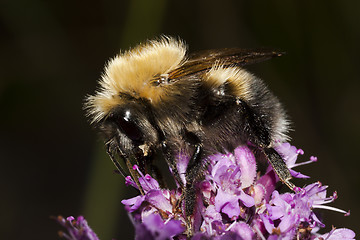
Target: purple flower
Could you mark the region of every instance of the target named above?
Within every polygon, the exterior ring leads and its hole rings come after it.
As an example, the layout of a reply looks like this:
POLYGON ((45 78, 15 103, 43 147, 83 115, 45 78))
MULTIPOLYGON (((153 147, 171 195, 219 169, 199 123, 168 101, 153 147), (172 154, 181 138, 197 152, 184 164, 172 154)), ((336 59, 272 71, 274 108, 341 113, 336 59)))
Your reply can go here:
POLYGON ((228 229, 230 231, 235 233, 239 236, 244 240, 250 240, 254 239, 255 234, 253 230, 246 222, 240 221, 238 222, 234 222, 234 224, 230 225, 228 229))
MULTIPOLYGON (((257 171, 257 160, 250 146, 245 145, 237 147, 232 153, 222 154, 216 154, 208 157, 207 171, 202 179, 196 183, 196 195, 194 210, 192 216, 185 216, 184 211, 185 202, 182 193, 181 184, 185 184, 185 174, 189 156, 182 154, 177 155, 177 170, 180 174, 180 182, 175 189, 162 189, 157 181, 148 174, 143 174, 136 165, 133 169, 139 173, 138 186, 131 177, 126 177, 125 181, 127 185, 142 189, 143 194, 121 201, 131 218, 135 228, 135 240, 141 240, 189 239, 196 240, 241 240, 264 239, 272 240, 283 239, 336 240, 334 239, 346 240, 355 238, 355 233, 351 230, 344 228, 331 230, 329 233, 323 234, 318 233, 324 224, 315 213, 313 209, 323 209, 335 211, 348 215, 346 211, 329 206, 337 197, 336 192, 327 197, 327 187, 318 182, 313 183, 302 188, 295 187, 294 192, 279 193, 276 189, 279 181, 271 166, 262 174, 257 171)), ((293 169, 298 166, 314 162, 318 159, 312 156, 309 161, 298 163, 297 159, 299 155, 303 155, 303 151, 287 143, 279 144, 274 147, 284 159, 294 178, 307 178, 309 177, 293 169)), ((98 239, 91 230, 84 219, 79 217, 77 221, 71 218, 61 222, 68 230, 70 234, 61 234, 68 239, 98 239), (94 236, 94 238, 75 238, 79 236, 94 236)))
POLYGON ((318 161, 317 160, 317 158, 312 156, 309 161, 304 162, 300 163, 296 163, 297 158, 299 154, 303 156, 304 152, 302 149, 298 149, 294 146, 290 145, 290 143, 281 143, 283 144, 278 144, 275 148, 283 157, 284 161, 286 162, 287 166, 290 170, 291 175, 296 178, 310 178, 309 176, 305 175, 302 174, 293 170, 292 168, 303 165, 318 161))
MULTIPOLYGON (((139 195, 130 199, 122 200, 121 203, 124 204, 127 211, 132 214, 133 221, 135 225, 136 235, 136 239, 155 239, 153 240, 169 239, 173 236, 178 235, 184 231, 186 222, 184 216, 177 214, 177 203, 181 196, 180 192, 174 190, 172 191, 165 189, 160 189, 158 182, 148 174, 144 175, 135 164, 134 169, 140 174, 139 181, 140 185, 145 195, 139 195)), ((137 185, 129 176, 126 180, 130 186, 137 185)))
POLYGON ((100 240, 97 236, 89 226, 87 222, 83 216, 79 216, 76 220, 75 218, 71 216, 66 218, 66 219, 60 216, 56 218, 58 219, 57 220, 62 226, 66 228, 67 232, 68 233, 64 232, 63 231, 59 232, 60 237, 62 237, 69 240, 100 240))
POLYGON ((256 175, 256 164, 255 157, 249 149, 242 146, 236 149, 233 154, 228 154, 224 155, 218 154, 210 157, 210 161, 213 165, 210 168, 211 174, 207 176, 207 180, 213 185, 213 189, 216 189, 215 204, 216 211, 227 214, 229 218, 237 218, 240 214, 242 205, 248 208, 255 205, 255 201, 253 197, 245 193, 243 189, 252 185, 256 175))
POLYGON ((308 185, 304 189, 298 188, 298 193, 288 193, 280 194, 276 191, 273 192, 272 197, 267 207, 267 213, 262 214, 261 217, 267 231, 270 235, 282 236, 283 239, 293 239, 298 234, 297 230, 304 222, 311 229, 317 227, 323 227, 325 226, 318 218, 312 210, 316 208, 322 208, 337 211, 346 214, 346 211, 324 205, 331 202, 336 199, 336 193, 329 197, 326 196, 326 190, 327 186, 322 186, 320 182, 319 182, 308 185))
MULTIPOLYGON (((312 209, 321 208, 346 213, 345 211, 326 205, 336 199, 336 193, 329 197, 325 196, 327 187, 317 182, 302 188, 295 188, 296 192, 288 192, 281 194, 275 190, 276 185, 279 180, 270 166, 264 175, 260 175, 257 171, 257 166, 255 156, 250 148, 245 145, 235 149, 233 153, 221 154, 216 154, 209 157, 208 174, 205 174, 204 179, 197 184, 198 188, 196 210, 188 220, 182 212, 181 197, 181 189, 170 190, 166 189, 160 189, 156 180, 147 175, 140 174, 139 182, 144 191, 145 195, 122 201, 135 220, 136 239, 142 239, 141 236, 152 236, 148 239, 161 239, 152 229, 164 228, 169 222, 176 222, 177 226, 176 231, 168 231, 171 235, 164 231, 165 236, 169 238, 175 236, 179 239, 184 239, 190 235, 195 239, 252 239, 256 238, 269 239, 314 239, 321 235, 316 232, 324 225, 312 209), (151 216, 155 215, 157 219, 150 221, 146 220, 151 216), (186 229, 189 224, 189 220, 193 227, 186 229)), ((276 145, 276 150, 282 155, 293 176, 297 178, 307 178, 309 177, 293 170, 295 167, 317 161, 314 156, 308 162, 296 163, 298 156, 304 153, 288 143, 276 145)), ((189 157, 179 153, 178 170, 181 176, 185 173, 189 157)), ((322 236, 329 237, 341 234, 352 237, 353 231, 346 229, 339 231, 334 231, 322 236)), ((135 185, 128 179, 129 185, 135 185)), ((185 179, 181 180, 185 183, 185 179)))
POLYGON ((135 240, 165 240, 170 239, 175 236, 183 232, 186 229, 182 225, 181 221, 171 219, 165 222, 158 214, 152 214, 147 216, 143 219, 142 223, 135 225, 136 231, 136 235, 135 240))
MULTIPOLYGON (((141 176, 139 179, 139 182, 145 194, 146 195, 139 195, 133 198, 121 201, 121 203, 125 205, 127 211, 131 213, 139 209, 144 201, 146 201, 152 206, 158 209, 167 212, 169 215, 172 211, 172 205, 170 202, 170 191, 165 189, 160 189, 158 182, 149 175, 150 174, 143 175, 135 164, 134 169, 138 171, 141 176)), ((131 179, 130 177, 125 180, 132 185, 136 184, 131 179)))
POLYGON ((126 210, 131 213, 138 209, 141 205, 145 199, 145 196, 141 195, 135 197, 130 199, 122 200, 121 203, 125 205, 126 210))
POLYGON ((355 233, 351 230, 344 228, 339 229, 333 228, 330 232, 322 235, 314 239, 319 240, 350 240, 355 239, 355 233))

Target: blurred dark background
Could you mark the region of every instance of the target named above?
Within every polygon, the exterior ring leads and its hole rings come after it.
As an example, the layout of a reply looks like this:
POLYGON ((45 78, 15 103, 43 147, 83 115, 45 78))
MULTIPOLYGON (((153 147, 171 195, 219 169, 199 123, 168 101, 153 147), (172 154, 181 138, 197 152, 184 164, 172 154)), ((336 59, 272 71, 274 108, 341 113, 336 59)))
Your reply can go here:
POLYGON ((102 239, 132 239, 133 229, 119 200, 135 195, 125 187, 122 178, 112 172, 114 168, 106 155, 101 141, 84 116, 82 106, 85 95, 94 92, 105 62, 119 52, 149 38, 163 34, 179 36, 188 42, 191 51, 203 49, 227 47, 242 47, 247 48, 268 47, 287 51, 287 56, 249 67, 257 76, 262 77, 284 104, 293 122, 292 143, 305 151, 304 162, 312 155, 318 156, 319 162, 296 169, 313 177, 309 180, 297 182, 300 186, 319 180, 329 186, 329 194, 336 190, 340 198, 331 205, 351 211, 351 216, 345 217, 339 213, 323 211, 328 231, 332 225, 339 227, 348 227, 358 232, 357 218, 360 214, 359 197, 360 178, 359 165, 360 111, 359 82, 360 2, 335 0, 305 1, 241 1, 235 0, 209 1, 171 1, 159 0, 113 1, 83 1, 3 0, 0 4, 0 128, 1 173, 0 178, 0 239, 57 239, 57 231, 62 228, 49 217, 59 215, 84 215, 89 223, 102 239))

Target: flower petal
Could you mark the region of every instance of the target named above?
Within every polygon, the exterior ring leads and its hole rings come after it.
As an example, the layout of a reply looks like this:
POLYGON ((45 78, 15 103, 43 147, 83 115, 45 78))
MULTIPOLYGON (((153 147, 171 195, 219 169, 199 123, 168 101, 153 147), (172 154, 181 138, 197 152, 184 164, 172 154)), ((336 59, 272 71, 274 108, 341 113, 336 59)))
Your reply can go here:
MULTIPOLYGON (((327 233, 321 236, 323 239, 330 240, 351 240, 355 239, 355 232, 352 231, 352 230, 345 228, 341 228, 339 229, 335 229, 329 233, 327 233)), ((321 239, 320 237, 317 239, 321 239)))
MULTIPOLYGON (((157 208, 163 210, 163 211, 172 212, 172 206, 170 202, 170 199, 167 199, 164 195, 163 190, 150 190, 146 195, 146 201, 148 202, 157 208)), ((168 195, 167 193, 166 195, 168 195)))
POLYGON ((235 195, 227 193, 226 192, 221 190, 222 189, 218 189, 217 196, 216 194, 215 201, 215 207, 216 211, 221 212, 222 212, 228 215, 229 218, 231 218, 240 214, 240 209, 238 199, 239 201, 239 197, 235 195))
POLYGON ((257 166, 254 154, 253 153, 248 147, 244 145, 237 148, 234 151, 235 158, 237 163, 241 170, 241 175, 240 179, 242 184, 241 188, 246 188, 252 185, 256 176, 256 170, 257 166))
POLYGON ((138 209, 142 203, 145 199, 145 196, 140 195, 129 199, 122 200, 121 203, 125 205, 127 211, 131 213, 132 212, 138 209))
POLYGON ((229 230, 236 233, 242 238, 240 239, 246 240, 250 240, 254 239, 255 234, 254 233, 252 229, 251 229, 249 225, 244 222, 238 222, 229 230))

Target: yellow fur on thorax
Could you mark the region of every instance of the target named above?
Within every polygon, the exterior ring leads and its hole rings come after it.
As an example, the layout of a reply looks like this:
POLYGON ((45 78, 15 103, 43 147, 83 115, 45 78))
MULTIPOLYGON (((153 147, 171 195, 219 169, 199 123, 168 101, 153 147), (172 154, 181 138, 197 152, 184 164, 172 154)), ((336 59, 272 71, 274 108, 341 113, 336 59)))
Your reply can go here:
POLYGON ((251 93, 250 89, 251 79, 254 77, 250 73, 238 67, 225 67, 221 65, 216 65, 208 71, 205 75, 205 79, 210 86, 217 88, 223 84, 227 82, 233 86, 235 91, 235 95, 245 100, 249 100, 251 97, 251 93))
POLYGON ((88 106, 93 117, 94 121, 98 121, 115 107, 123 102, 119 94, 124 93, 136 98, 145 98, 149 100, 154 104, 166 98, 163 86, 154 86, 149 82, 156 76, 168 73, 183 63, 186 52, 186 48, 183 42, 170 38, 164 37, 157 41, 151 41, 143 45, 141 45, 110 60, 105 69, 105 72, 100 81, 100 88, 96 95, 88 97, 88 106))

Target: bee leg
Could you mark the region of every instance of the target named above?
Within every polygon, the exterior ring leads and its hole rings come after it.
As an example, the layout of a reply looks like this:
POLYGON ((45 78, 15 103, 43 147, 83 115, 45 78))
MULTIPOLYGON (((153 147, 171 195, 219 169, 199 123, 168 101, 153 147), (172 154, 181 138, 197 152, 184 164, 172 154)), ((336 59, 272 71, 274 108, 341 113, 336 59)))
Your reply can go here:
MULTIPOLYGON (((134 170, 132 165, 130 161, 126 156, 121 150, 122 149, 118 148, 118 152, 121 159, 125 162, 132 177, 138 187, 141 194, 144 195, 144 192, 142 188, 138 179, 140 177, 138 173, 134 170)), ((111 145, 108 143, 106 143, 106 151, 108 154, 113 163, 117 169, 124 178, 129 174, 127 174, 124 169, 116 159, 113 154, 112 150, 111 149, 111 145)))
POLYGON ((280 155, 275 149, 271 148, 264 148, 263 152, 264 152, 267 158, 272 166, 273 169, 282 182, 288 186, 291 190, 294 190, 295 186, 294 184, 289 181, 292 177, 289 170, 286 165, 284 161, 280 155))
POLYGON ((237 99, 236 103, 240 108, 240 112, 246 113, 245 124, 247 126, 250 142, 261 148, 271 165, 274 171, 282 182, 288 186, 292 191, 296 185, 290 182, 291 176, 290 172, 283 159, 277 151, 270 146, 270 142, 271 142, 269 129, 265 125, 261 117, 252 110, 245 102, 240 99, 237 99))
POLYGON ((186 185, 193 185, 194 180, 198 177, 199 177, 199 171, 202 166, 201 156, 202 154, 202 147, 200 144, 196 144, 195 146, 195 150, 190 160, 189 161, 186 171, 186 185))
POLYGON ((194 214, 196 201, 196 190, 194 185, 192 184, 186 184, 186 186, 182 195, 183 200, 180 203, 183 201, 184 201, 185 214, 187 233, 188 237, 191 237, 192 229, 193 231, 192 215, 194 214))
POLYGON ((185 209, 185 214, 188 218, 189 217, 193 214, 195 206, 196 198, 195 180, 201 175, 200 173, 200 169, 202 166, 201 156, 202 154, 202 148, 200 144, 195 146, 195 150, 188 164, 186 172, 186 183, 184 191, 185 209))
MULTIPOLYGON (((184 207, 186 220, 187 228, 188 233, 192 233, 192 223, 191 218, 194 213, 196 201, 196 195, 195 180, 201 176, 200 171, 202 164, 201 158, 202 152, 202 147, 199 143, 195 145, 195 150, 190 160, 189 161, 186 171, 186 177, 185 175, 186 182, 184 190, 183 188, 183 193, 181 197, 184 202, 184 207)), ((191 236, 188 234, 189 239, 191 236)))
POLYGON ((150 164, 150 168, 151 174, 152 177, 157 180, 160 186, 160 188, 168 188, 168 187, 158 167, 152 164, 150 164))
POLYGON ((117 169, 117 170, 124 178, 128 175, 127 174, 123 168, 120 164, 115 158, 112 152, 109 144, 106 144, 106 151, 110 158, 113 163, 117 169))
POLYGON ((143 190, 139 181, 140 174, 134 170, 133 166, 130 160, 128 159, 126 159, 126 164, 131 175, 133 179, 138 187, 141 194, 141 195, 145 195, 144 191, 143 190))
POLYGON ((181 178, 177 168, 176 162, 174 158, 173 153, 170 147, 166 142, 167 141, 162 141, 161 144, 163 154, 166 162, 170 168, 174 177, 175 177, 176 182, 179 184, 182 189, 184 188, 184 184, 181 178))

